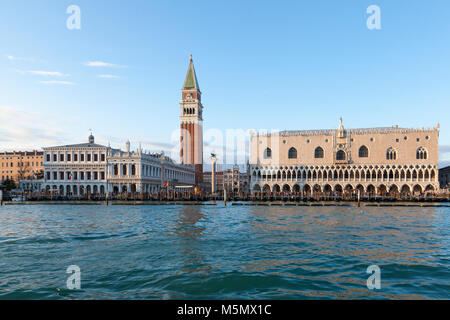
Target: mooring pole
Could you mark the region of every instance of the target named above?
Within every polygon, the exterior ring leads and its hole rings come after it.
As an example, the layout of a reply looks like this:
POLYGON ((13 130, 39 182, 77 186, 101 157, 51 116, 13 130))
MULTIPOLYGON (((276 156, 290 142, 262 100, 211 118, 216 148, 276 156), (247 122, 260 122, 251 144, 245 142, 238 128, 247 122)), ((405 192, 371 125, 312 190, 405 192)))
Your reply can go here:
POLYGON ((358 203, 358 207, 360 207, 360 202, 361 190, 358 189, 358 193, 357 197, 358 203))

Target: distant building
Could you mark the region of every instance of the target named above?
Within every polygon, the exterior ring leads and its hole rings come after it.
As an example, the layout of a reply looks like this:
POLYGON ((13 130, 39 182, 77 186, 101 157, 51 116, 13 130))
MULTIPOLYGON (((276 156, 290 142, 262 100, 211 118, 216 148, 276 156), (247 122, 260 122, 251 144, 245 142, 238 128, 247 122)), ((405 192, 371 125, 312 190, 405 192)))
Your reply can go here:
POLYGON ((20 180, 31 179, 38 179, 42 173, 44 169, 43 164, 43 151, 26 151, 24 152, 6 152, 0 153, 0 175, 1 181, 10 180, 14 180, 17 185, 20 180))
POLYGON ((109 149, 107 156, 107 174, 108 188, 109 192, 117 193, 122 192, 149 192, 154 193, 160 191, 161 186, 168 182, 169 186, 176 187, 180 189, 184 187, 192 187, 195 183, 195 171, 194 167, 177 164, 171 159, 161 154, 144 154, 140 148, 135 152, 130 150, 129 142, 127 142, 127 151, 115 149, 109 149))
POLYGON ((357 190, 371 194, 407 194, 439 190, 438 171, 438 155, 439 126, 428 129, 414 129, 394 127, 357 129, 345 129, 341 121, 338 129, 321 130, 285 131, 275 134, 260 134, 256 133, 251 136, 251 155, 250 162, 251 190, 256 192, 319 193, 339 193, 357 190))
POLYGON ((446 189, 450 188, 450 166, 449 166, 439 169, 439 179, 440 187, 444 189, 446 189))
MULTIPOLYGON (((216 183, 216 193, 221 194, 223 191, 223 172, 221 171, 217 172, 216 173, 215 179, 216 183)), ((211 192, 211 178, 212 172, 203 172, 203 183, 205 186, 205 191, 210 192, 211 192)))
POLYGON ((94 136, 90 135, 87 143, 43 148, 44 152, 44 182, 42 188, 47 192, 57 193, 61 195, 73 195, 117 193, 126 192, 156 192, 160 190, 161 186, 167 182, 173 186, 192 186, 195 181, 195 171, 193 167, 176 164, 171 159, 160 154, 151 154, 143 153, 141 149, 134 151, 130 151, 130 145, 128 141, 125 151, 101 145, 95 143, 94 136))
POLYGON ((247 173, 240 172, 239 166, 235 165, 232 169, 230 169, 223 171, 223 189, 226 190, 228 194, 234 193, 247 192, 249 191, 249 184, 250 186, 249 179, 247 173))

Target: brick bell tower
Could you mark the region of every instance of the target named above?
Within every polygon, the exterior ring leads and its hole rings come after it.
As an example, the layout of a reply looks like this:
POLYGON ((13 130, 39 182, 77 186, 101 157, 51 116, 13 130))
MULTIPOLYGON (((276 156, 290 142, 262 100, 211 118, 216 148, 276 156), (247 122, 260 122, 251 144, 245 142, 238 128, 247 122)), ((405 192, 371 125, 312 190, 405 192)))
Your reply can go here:
POLYGON ((203 181, 203 120, 202 116, 203 108, 201 101, 201 92, 199 87, 193 62, 192 55, 190 55, 190 62, 182 90, 182 99, 180 103, 181 134, 180 141, 181 145, 180 152, 180 160, 182 164, 194 166, 195 168, 195 182, 196 186, 200 186, 203 181))

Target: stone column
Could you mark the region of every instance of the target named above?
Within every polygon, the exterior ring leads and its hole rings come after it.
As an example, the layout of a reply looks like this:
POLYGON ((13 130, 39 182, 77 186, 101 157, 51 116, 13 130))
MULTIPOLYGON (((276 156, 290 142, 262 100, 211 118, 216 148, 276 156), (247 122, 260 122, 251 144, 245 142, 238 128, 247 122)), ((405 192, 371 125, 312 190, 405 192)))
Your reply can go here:
POLYGON ((211 157, 212 166, 211 177, 211 193, 214 194, 215 194, 216 190, 216 183, 215 179, 216 171, 216 163, 217 159, 215 154, 212 154, 211 157))

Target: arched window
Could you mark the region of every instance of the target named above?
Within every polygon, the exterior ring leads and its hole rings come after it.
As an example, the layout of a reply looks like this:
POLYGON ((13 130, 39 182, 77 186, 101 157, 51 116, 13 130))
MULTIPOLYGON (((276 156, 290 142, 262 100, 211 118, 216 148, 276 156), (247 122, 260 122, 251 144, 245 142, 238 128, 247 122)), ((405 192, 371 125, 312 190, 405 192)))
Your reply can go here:
POLYGON ((324 158, 324 151, 321 147, 317 147, 315 150, 315 154, 314 157, 317 158, 324 158))
POLYGON ((396 150, 391 147, 387 150, 386 155, 386 159, 389 160, 396 160, 397 158, 397 154, 396 150))
POLYGON ((289 149, 288 156, 289 159, 296 159, 297 157, 297 150, 293 147, 289 149))
POLYGON ((423 147, 419 147, 417 150, 416 155, 416 159, 427 159, 427 152, 423 147))
POLYGON ((270 159, 272 156, 272 150, 270 148, 266 148, 264 152, 264 158, 266 159, 270 159))
POLYGON ((336 154, 336 160, 346 160, 346 154, 343 150, 339 150, 336 154))
POLYGON ((367 158, 369 154, 368 148, 364 145, 360 147, 359 152, 359 157, 362 158, 367 158))

